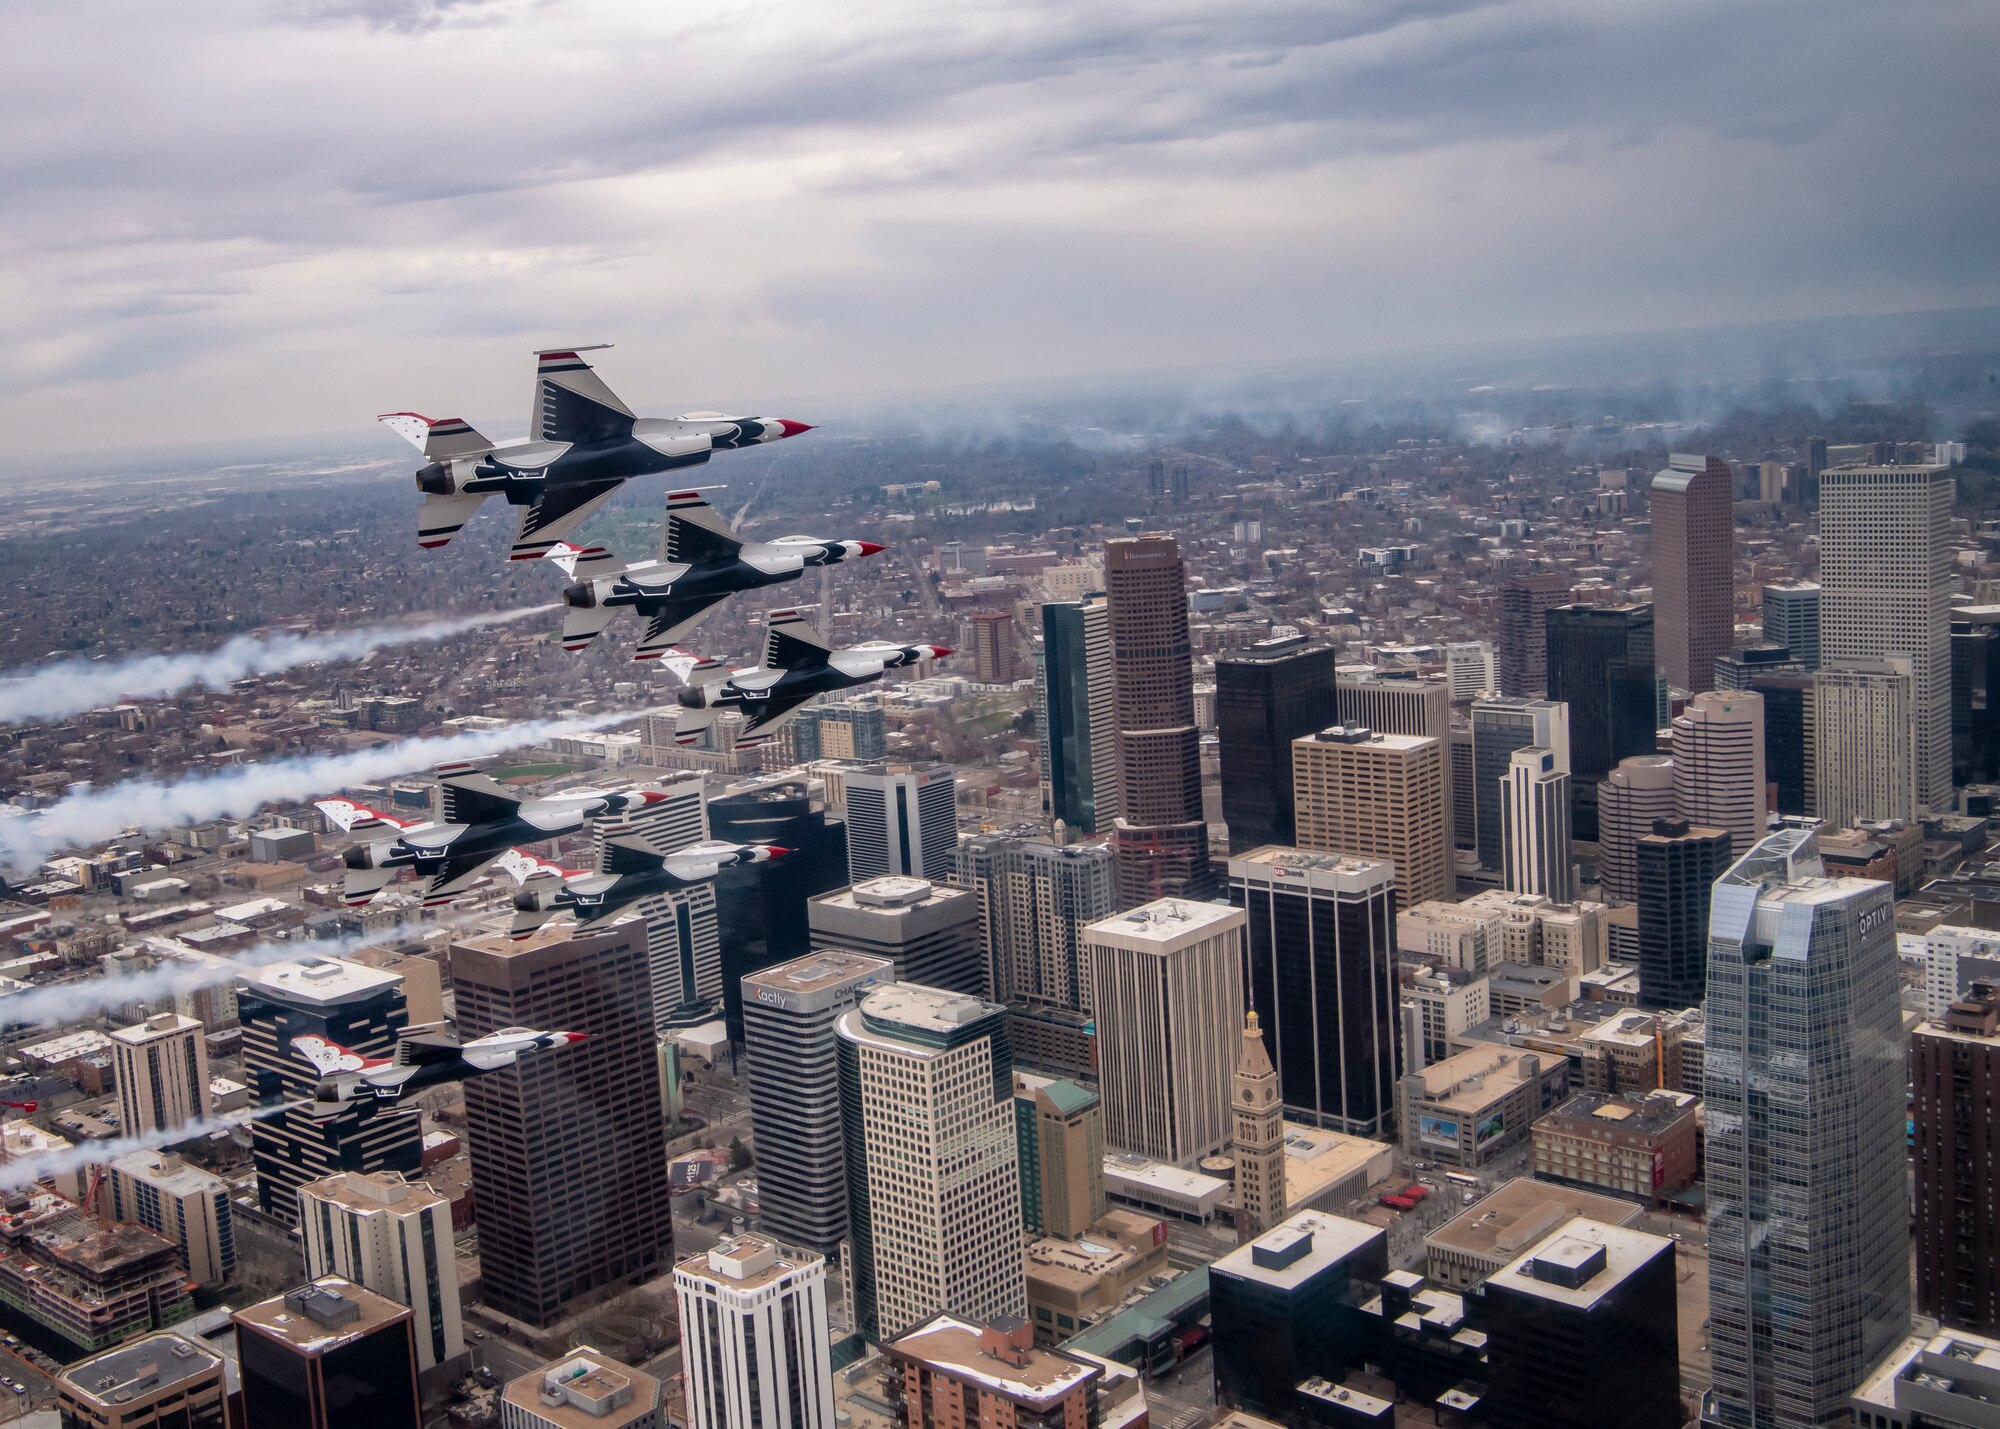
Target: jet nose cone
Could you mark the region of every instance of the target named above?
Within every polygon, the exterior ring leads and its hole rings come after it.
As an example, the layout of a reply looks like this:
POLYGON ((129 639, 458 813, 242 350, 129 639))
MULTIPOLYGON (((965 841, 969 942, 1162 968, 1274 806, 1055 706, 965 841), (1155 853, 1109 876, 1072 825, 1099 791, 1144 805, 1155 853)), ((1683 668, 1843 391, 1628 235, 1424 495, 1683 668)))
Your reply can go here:
POLYGON ((884 545, 867 541, 861 541, 857 543, 861 557, 876 555, 886 549, 884 545))
POLYGON ((788 438, 814 429, 812 425, 788 419, 778 419, 778 424, 782 430, 782 436, 788 438))
POLYGON ((640 795, 642 802, 648 805, 665 801, 669 797, 666 793, 659 791, 642 791, 640 795))
POLYGON ((569 1044, 574 1045, 589 1039, 590 1034, 583 1032, 565 1032, 561 1034, 569 1044))
POLYGON ((934 659, 943 659, 954 654, 955 650, 949 647, 929 646, 934 659))
POLYGON ((776 858, 788 855, 792 850, 786 847, 771 844, 763 845, 769 857, 776 858))

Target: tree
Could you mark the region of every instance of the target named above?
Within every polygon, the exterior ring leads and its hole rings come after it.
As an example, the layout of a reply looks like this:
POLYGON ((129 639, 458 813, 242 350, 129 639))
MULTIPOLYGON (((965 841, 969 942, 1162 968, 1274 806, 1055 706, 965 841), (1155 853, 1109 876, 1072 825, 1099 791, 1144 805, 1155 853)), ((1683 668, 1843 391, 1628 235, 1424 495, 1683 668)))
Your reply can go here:
POLYGON ((729 1168, 732 1173, 741 1171, 750 1166, 752 1159, 740 1136, 733 1136, 729 1148, 729 1168))

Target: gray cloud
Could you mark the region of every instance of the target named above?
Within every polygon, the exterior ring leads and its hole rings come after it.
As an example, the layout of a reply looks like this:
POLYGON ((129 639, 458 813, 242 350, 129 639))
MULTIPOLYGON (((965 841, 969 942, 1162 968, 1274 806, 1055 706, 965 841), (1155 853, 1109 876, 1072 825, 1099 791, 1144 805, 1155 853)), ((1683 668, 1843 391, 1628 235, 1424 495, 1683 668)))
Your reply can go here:
POLYGON ((1710 0, 1609 6, 1592 0, 1259 0, 1073 5, 1027 0, 964 6, 552 4, 523 0, 223 0, 199 7, 45 7, 13 15, 0 69, 1 310, 20 339, 0 348, 0 415, 20 451, 112 442, 354 429, 389 404, 486 410, 521 385, 523 349, 544 340, 616 339, 606 376, 647 408, 695 407, 789 390, 893 393, 912 384, 1331 353, 1362 347, 1995 301, 2000 180, 1983 149, 2000 115, 2000 10, 1979 0, 1885 7, 1872 0, 1710 0))

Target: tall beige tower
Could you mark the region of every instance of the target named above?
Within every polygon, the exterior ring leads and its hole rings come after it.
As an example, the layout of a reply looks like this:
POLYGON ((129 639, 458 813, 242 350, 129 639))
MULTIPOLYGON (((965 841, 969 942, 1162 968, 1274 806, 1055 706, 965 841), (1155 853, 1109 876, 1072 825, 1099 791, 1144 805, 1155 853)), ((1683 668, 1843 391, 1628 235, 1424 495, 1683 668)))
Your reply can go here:
POLYGON ((1232 1152, 1236 1165, 1236 1222, 1239 1244, 1250 1242, 1286 1217, 1282 1108, 1276 1071, 1266 1049, 1256 1012, 1251 1010, 1243 1030, 1232 1087, 1232 1152))
POLYGON ((197 1020, 164 1011, 139 1024, 113 1031, 110 1036, 113 1047, 122 1131, 127 1136, 145 1135, 207 1118, 211 1107, 207 1055, 203 1025, 197 1020))
POLYGON ((1864 821, 1915 820, 1918 803, 1920 749, 1911 661, 1900 656, 1874 660, 1829 659, 1814 676, 1816 811, 1828 829, 1847 828, 1864 821))
POLYGON ((1396 870, 1398 906, 1408 908, 1430 900, 1451 900, 1454 890, 1450 858, 1451 840, 1446 790, 1444 742, 1436 738, 1382 733, 1366 727, 1341 724, 1292 742, 1298 847, 1310 850, 1351 854, 1390 861, 1396 870))
POLYGON ((1766 820, 1766 777, 1763 697, 1751 691, 1697 693, 1680 716, 1673 719, 1673 775, 1677 816, 1689 823, 1729 832, 1734 856, 1742 856, 1763 836, 1766 820))
POLYGON ((1670 685, 1698 694, 1714 689, 1714 662, 1730 652, 1733 629, 1733 476, 1727 463, 1718 457, 1675 453, 1650 484, 1650 504, 1657 655, 1670 685))
POLYGON ((1599 878, 1606 903, 1629 904, 1637 901, 1636 842, 1651 833, 1655 820, 1675 818, 1674 764, 1671 757, 1662 755, 1635 755, 1622 760, 1599 786, 1599 878))
MULTIPOLYGON (((1935 813, 1949 809, 1951 797, 1951 688, 1949 614, 1952 580, 1950 543, 1956 484, 1948 468, 1937 466, 1860 466, 1831 468, 1821 473, 1819 496, 1820 651, 1823 662, 1898 657, 1908 659, 1915 734, 1915 791, 1917 804, 1935 813)), ((1822 721, 1818 738, 1822 751, 1829 740, 1822 721)))

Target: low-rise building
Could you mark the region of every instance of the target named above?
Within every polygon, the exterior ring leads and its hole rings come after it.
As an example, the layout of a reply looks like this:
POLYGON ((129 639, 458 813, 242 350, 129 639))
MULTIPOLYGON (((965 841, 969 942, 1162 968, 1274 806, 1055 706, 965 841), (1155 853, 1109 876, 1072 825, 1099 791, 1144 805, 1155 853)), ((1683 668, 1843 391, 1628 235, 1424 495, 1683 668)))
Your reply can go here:
POLYGON ((1404 988, 1404 1000, 1416 1008, 1423 1041, 1421 1062, 1428 1064, 1450 1056, 1452 1040, 1490 1017, 1489 978, 1485 972, 1469 972, 1449 966, 1417 970, 1404 988))
POLYGON ((1306 1210, 1329 1210, 1353 1201, 1370 1187, 1387 1180, 1395 1169, 1393 1144, 1289 1121, 1282 1123, 1285 1204, 1282 1215, 1288 1217, 1306 1210))
POLYGON ((661 1406, 661 1384, 657 1378, 583 1345, 547 1365, 508 1382, 499 1399, 500 1429, 663 1429, 666 1422, 661 1406))
POLYGON ((1136 1284, 1167 1269, 1167 1225, 1161 1220, 1120 1209, 1110 1210, 1073 1239, 1043 1237, 1030 1242, 1024 1254, 1030 1317, 1038 1343, 1053 1344, 1077 1335, 1119 1304, 1136 1284))
POLYGON ((1405 1154, 1471 1170, 1527 1139, 1534 1119, 1569 1095, 1569 1067, 1566 1059, 1484 1043, 1401 1079, 1399 1125, 1405 1154))
POLYGON ((181 1334, 164 1333, 147 1336, 68 1366, 56 1379, 57 1410, 64 1429, 223 1429, 227 1408, 223 1357, 181 1334))
POLYGON ((189 1164, 173 1152, 141 1150, 117 1158, 110 1163, 107 1179, 113 1220, 141 1225, 175 1244, 182 1268, 199 1285, 219 1285, 233 1278, 237 1266, 229 1187, 220 1177, 189 1164))
POLYGON ((133 1224, 101 1227, 62 1197, 44 1193, 28 1196, 26 1205, 0 1212, 0 1300, 86 1352, 104 1349, 142 1332, 167 1328, 192 1314, 191 1286, 172 1241, 133 1224))
POLYGON ((1158 1215, 1207 1224, 1213 1220, 1220 1211, 1231 1188, 1227 1180, 1163 1163, 1132 1153, 1116 1153, 1103 1158, 1104 1187, 1107 1201, 1158 1215))
POLYGON ((1660 1090, 1638 1097, 1588 1092, 1577 1095, 1540 1118, 1533 1126, 1535 1174, 1541 1178, 1644 1199, 1658 1207, 1697 1179, 1699 1165, 1698 1099, 1674 1090, 1660 1090))
POLYGON ((1928 1429, 1932 1426, 1949 1426, 1953 1429, 2000 1429, 2000 1340, 1960 1330, 1914 1332, 1898 1344, 1867 1376, 1849 1401, 1855 1429, 1928 1429))
POLYGON ((883 1346, 882 1390, 904 1429, 996 1429, 1000 1426, 1045 1429, 1083 1429, 1087 1426, 1141 1426, 1145 1419, 1145 1397, 1133 1372, 1103 1360, 1036 1346, 1029 1323, 1015 1318, 985 1325, 941 1313, 883 1346))
POLYGON ((1460 1290, 1470 1290, 1524 1252, 1530 1250, 1567 1221, 1578 1216, 1618 1225, 1631 1224, 1644 1210, 1638 1203, 1586 1190, 1562 1186, 1525 1177, 1512 1179, 1425 1237, 1429 1276, 1440 1284, 1460 1290))

